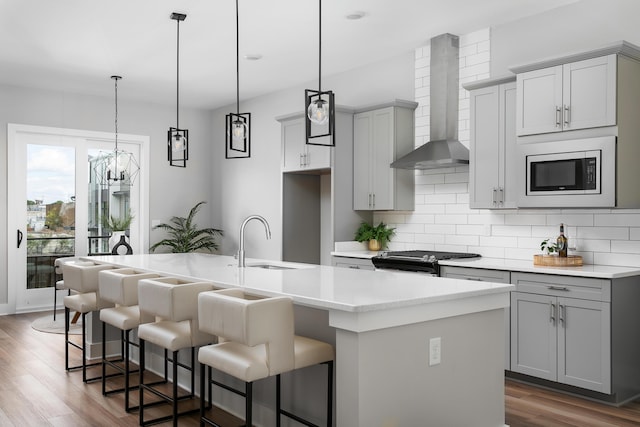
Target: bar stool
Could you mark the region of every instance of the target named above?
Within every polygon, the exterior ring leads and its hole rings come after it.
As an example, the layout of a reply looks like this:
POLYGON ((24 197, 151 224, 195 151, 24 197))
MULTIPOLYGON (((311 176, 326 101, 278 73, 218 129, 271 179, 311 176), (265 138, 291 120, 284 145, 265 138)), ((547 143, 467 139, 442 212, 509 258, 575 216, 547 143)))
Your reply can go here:
POLYGON ((195 385, 195 347, 215 342, 215 337, 200 330, 198 326, 197 299, 199 293, 214 289, 213 284, 209 282, 187 282, 172 278, 162 278, 160 279, 143 279, 138 282, 138 299, 141 318, 148 316, 154 317, 156 321, 149 323, 141 323, 138 328, 140 355, 139 422, 141 426, 172 420, 174 426, 178 426, 178 417, 198 411, 198 408, 178 413, 178 400, 193 398, 195 385), (168 395, 144 381, 145 365, 145 349, 147 341, 173 353, 172 354, 172 396, 168 395), (172 415, 144 420, 144 394, 145 390, 161 398, 164 402, 172 405, 172 415), (191 386, 189 395, 178 396, 178 367, 188 370, 191 376, 191 386), (191 361, 190 365, 179 362, 178 357, 179 350, 191 348, 191 361))
MULTIPOLYGON (((78 257, 63 257, 55 259, 54 264, 54 271, 56 275, 63 276, 62 265, 68 263, 74 263, 81 262, 78 257)), ((68 295, 70 295, 70 289, 68 289, 64 283, 64 276, 63 279, 56 281, 54 289, 53 319, 54 321, 56 320, 57 300, 57 291, 62 290, 68 290, 68 295)), ((92 265, 93 263, 88 262, 92 265)))
POLYGON ((205 417, 205 364, 207 369, 207 378, 209 406, 212 405, 212 384, 216 385, 245 397, 245 426, 252 426, 252 384, 257 380, 276 375, 276 425, 280 426, 281 414, 308 426, 315 426, 310 422, 281 408, 280 374, 318 364, 328 364, 327 426, 331 426, 333 417, 333 363, 335 355, 334 348, 330 344, 294 334, 294 316, 292 299, 288 297, 278 297, 259 299, 248 299, 241 289, 227 289, 218 291, 201 293, 198 298, 198 309, 201 331, 219 336, 219 343, 200 348, 198 355, 200 366, 200 405, 201 425, 205 423, 216 426, 213 421, 205 417), (245 392, 238 390, 212 379, 212 368, 237 378, 245 382, 245 392))
POLYGON ((99 271, 113 268, 111 265, 105 265, 95 264, 91 262, 76 263, 67 263, 62 265, 65 286, 76 293, 64 297, 65 313, 65 369, 69 371, 81 369, 83 373, 82 378, 85 383, 101 379, 101 375, 87 380, 86 371, 87 367, 98 366, 101 362, 87 364, 86 359, 86 351, 87 347, 86 338, 86 313, 94 312, 113 305, 100 299, 98 281, 98 275, 99 271), (69 326, 70 309, 82 314, 82 344, 81 346, 69 339, 69 326), (69 367, 69 346, 82 350, 82 362, 80 365, 69 367))
MULTIPOLYGON (((141 272, 130 268, 122 268, 118 269, 104 270, 99 272, 99 288, 101 298, 105 301, 114 303, 116 307, 104 308, 100 310, 100 319, 102 323, 102 395, 109 395, 115 393, 124 392, 124 404, 126 412, 136 410, 138 406, 130 406, 130 390, 139 388, 130 386, 130 346, 138 347, 137 343, 131 341, 130 336, 132 330, 138 327, 141 321, 138 303, 138 281, 147 278, 156 278, 161 277, 154 273, 141 272), (107 359, 106 350, 106 324, 108 324, 120 330, 120 340, 121 346, 119 359, 113 360, 107 359), (117 375, 124 375, 124 387, 106 391, 107 378, 117 375), (109 375, 105 374, 108 365, 118 373, 109 375), (123 366, 117 363, 122 362, 123 366)), ((165 368, 165 380, 167 371, 165 368)))

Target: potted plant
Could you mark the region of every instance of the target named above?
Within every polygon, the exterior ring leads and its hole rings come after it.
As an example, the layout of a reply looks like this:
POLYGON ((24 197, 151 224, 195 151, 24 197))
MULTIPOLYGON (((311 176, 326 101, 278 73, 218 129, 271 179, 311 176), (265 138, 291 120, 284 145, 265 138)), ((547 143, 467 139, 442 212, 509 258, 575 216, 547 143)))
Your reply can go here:
POLYGON ((381 221, 378 226, 373 226, 368 223, 363 221, 356 232, 355 237, 355 241, 362 242, 368 241, 369 250, 376 251, 384 249, 387 245, 391 238, 395 233, 395 228, 389 227, 381 221))
POLYGON ((104 229, 111 231, 111 235, 109 239, 109 249, 111 250, 115 245, 119 243, 123 236, 125 236, 125 232, 129 229, 134 218, 134 217, 129 208, 122 218, 111 215, 107 215, 103 216, 101 221, 104 229))
POLYGON ((171 253, 183 253, 194 252, 203 250, 212 251, 218 249, 218 245, 215 239, 216 236, 222 236, 223 231, 215 228, 208 228, 198 229, 194 222, 194 218, 204 201, 201 201, 192 208, 186 218, 175 216, 171 218, 170 223, 164 223, 154 226, 153 229, 161 229, 166 231, 170 237, 164 239, 154 244, 149 248, 152 253, 159 247, 164 246, 169 247, 171 253))

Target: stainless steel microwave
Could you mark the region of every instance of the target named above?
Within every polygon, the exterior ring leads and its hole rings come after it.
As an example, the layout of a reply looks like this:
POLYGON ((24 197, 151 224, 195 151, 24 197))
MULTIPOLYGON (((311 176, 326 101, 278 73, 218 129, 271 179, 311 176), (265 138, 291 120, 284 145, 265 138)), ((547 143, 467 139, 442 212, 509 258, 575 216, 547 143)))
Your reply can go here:
POLYGON ((526 144, 519 145, 520 159, 524 172, 518 206, 527 207, 615 207, 615 150, 616 138, 612 136, 526 144))

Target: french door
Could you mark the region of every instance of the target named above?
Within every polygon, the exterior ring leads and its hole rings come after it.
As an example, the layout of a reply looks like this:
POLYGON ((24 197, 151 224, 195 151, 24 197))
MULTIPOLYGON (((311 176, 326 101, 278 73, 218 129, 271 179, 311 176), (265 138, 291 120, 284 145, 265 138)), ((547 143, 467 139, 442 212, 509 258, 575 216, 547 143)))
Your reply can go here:
MULTIPOLYGON (((146 194, 146 174, 141 173, 131 185, 102 185, 96 161, 101 153, 114 151, 113 134, 106 133, 9 124, 8 129, 8 278, 7 306, 0 305, 0 313, 38 311, 46 309, 53 310, 53 295, 56 278, 53 266, 56 258, 110 253, 108 241, 110 232, 104 223, 105 217, 123 218, 129 212, 133 217, 129 230, 129 243, 138 253, 148 246, 145 230, 147 201, 140 194, 146 194)), ((148 156, 148 138, 119 134, 118 147, 132 153, 142 168, 148 156)))

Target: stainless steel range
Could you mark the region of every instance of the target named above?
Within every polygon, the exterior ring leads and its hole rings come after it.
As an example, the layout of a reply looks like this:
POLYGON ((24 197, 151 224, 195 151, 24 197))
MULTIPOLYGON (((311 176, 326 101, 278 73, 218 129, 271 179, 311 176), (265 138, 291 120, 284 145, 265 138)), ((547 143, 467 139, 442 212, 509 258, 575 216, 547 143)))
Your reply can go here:
POLYGON ((471 253, 445 252, 435 251, 409 250, 407 251, 393 251, 383 252, 379 255, 372 258, 372 262, 377 269, 392 269, 427 273, 435 276, 439 276, 439 268, 438 261, 453 259, 481 257, 479 254, 471 253))

